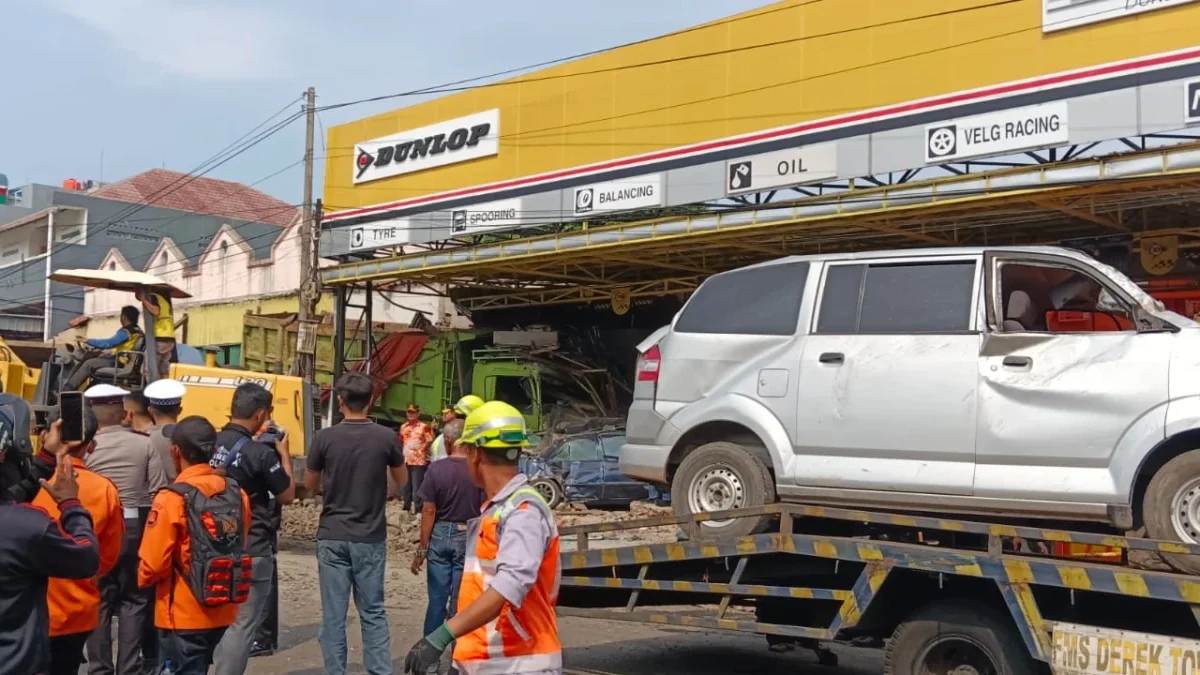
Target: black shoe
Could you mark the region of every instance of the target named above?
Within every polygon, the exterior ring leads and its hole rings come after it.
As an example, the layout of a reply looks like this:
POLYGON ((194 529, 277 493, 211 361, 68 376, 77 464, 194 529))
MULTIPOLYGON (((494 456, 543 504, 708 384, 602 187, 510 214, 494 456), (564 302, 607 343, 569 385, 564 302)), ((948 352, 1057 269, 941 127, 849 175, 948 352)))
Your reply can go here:
POLYGON ((263 656, 271 656, 275 652, 271 645, 256 641, 252 643, 249 655, 251 658, 263 656))

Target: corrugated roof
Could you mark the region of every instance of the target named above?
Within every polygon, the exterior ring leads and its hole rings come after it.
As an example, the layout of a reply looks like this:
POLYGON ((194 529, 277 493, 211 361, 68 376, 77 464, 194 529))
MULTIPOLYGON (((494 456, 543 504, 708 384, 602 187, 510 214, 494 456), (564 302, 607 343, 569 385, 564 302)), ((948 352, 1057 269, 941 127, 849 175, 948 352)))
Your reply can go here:
POLYGON ((280 200, 240 183, 204 177, 185 178, 186 174, 166 169, 152 169, 135 176, 107 185, 91 193, 95 197, 136 203, 188 212, 205 214, 245 221, 259 222, 283 227, 289 225, 297 216, 299 209, 280 200))

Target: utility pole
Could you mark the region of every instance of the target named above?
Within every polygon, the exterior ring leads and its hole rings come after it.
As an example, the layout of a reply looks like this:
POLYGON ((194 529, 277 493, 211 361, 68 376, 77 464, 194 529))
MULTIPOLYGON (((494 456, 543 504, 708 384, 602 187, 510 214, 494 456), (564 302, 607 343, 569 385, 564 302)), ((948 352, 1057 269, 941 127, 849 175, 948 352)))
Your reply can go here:
POLYGON ((315 347, 318 325, 316 321, 317 305, 319 299, 317 253, 318 232, 315 223, 315 212, 313 196, 315 105, 316 99, 315 88, 309 87, 305 96, 306 130, 304 169, 303 201, 299 236, 301 252, 300 264, 301 270, 301 283, 299 291, 298 325, 296 352, 292 367, 292 373, 311 381, 315 376, 315 347))

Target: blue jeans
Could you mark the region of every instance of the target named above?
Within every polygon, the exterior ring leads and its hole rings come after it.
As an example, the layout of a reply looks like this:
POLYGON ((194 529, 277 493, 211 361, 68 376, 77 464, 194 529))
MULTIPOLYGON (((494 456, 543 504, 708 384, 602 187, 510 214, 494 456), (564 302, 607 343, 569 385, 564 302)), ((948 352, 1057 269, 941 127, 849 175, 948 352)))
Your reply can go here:
POLYGON ((466 546, 466 525, 441 521, 435 522, 427 553, 427 586, 428 602, 424 625, 424 634, 429 635, 456 612, 459 588, 464 566, 466 546))
POLYGON ((322 605, 322 621, 318 636, 324 662, 324 672, 328 675, 345 675, 347 662, 346 619, 351 591, 360 617, 363 648, 363 664, 370 675, 392 675, 389 628, 384 602, 386 542, 354 542, 331 540, 318 540, 317 554, 320 592, 322 605))

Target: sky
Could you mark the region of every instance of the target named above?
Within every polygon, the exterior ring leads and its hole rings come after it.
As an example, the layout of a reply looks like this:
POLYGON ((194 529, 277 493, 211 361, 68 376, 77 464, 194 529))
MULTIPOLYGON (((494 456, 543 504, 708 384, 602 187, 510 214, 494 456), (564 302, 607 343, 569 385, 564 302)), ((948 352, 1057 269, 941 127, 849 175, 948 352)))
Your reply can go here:
MULTIPOLYGON (((27 0, 0 0, 0 49, 8 82, 0 91, 0 170, 13 186, 34 182, 58 185, 65 179, 114 181, 159 166, 187 173, 282 109, 299 111, 299 96, 312 85, 322 105, 417 89, 647 38, 769 4, 768 0, 399 0, 27 0)), ((207 175, 247 183, 290 203, 301 202, 303 174, 299 165, 304 148, 302 119, 207 175)), ((417 102, 411 99, 355 106, 321 113, 320 124, 326 127, 417 102)), ((322 141, 317 139, 315 192, 320 197, 322 141)))

